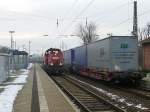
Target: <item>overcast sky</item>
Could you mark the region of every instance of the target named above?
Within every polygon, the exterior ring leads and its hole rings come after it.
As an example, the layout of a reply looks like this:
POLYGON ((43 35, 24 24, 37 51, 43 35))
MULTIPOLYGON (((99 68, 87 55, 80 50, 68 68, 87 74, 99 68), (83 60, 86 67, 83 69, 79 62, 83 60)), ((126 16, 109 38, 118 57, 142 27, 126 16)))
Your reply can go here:
MULTIPOLYGON (((17 48, 21 50, 23 49, 23 45, 28 51, 28 41, 31 41, 31 49, 32 53, 42 53, 46 49, 50 47, 59 47, 64 46, 64 49, 68 49, 82 44, 81 40, 77 37, 72 37, 58 36, 61 35, 68 35, 75 34, 77 27, 79 23, 85 24, 86 17, 88 22, 93 21, 98 26, 97 33, 102 38, 106 37, 108 33, 112 33, 114 35, 129 35, 132 30, 133 6, 133 0, 0 0, 0 45, 6 46, 10 47, 10 36, 9 31, 12 30, 16 32, 12 35, 17 44, 17 48), (57 28, 57 18, 59 23, 57 28), (44 35, 49 35, 46 37, 42 36, 44 35)), ((138 0, 138 27, 144 27, 150 20, 150 0, 138 0)))

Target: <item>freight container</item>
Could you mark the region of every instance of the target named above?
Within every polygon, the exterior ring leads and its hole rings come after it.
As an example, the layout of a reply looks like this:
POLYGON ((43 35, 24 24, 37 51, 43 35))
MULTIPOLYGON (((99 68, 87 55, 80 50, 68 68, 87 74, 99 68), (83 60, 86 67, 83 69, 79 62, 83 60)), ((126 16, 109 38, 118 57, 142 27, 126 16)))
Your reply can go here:
POLYGON ((132 36, 110 36, 110 37, 85 45, 68 50, 69 54, 70 55, 64 56, 66 62, 69 61, 68 66, 70 63, 70 68, 74 71, 80 74, 85 76, 108 81, 112 81, 119 82, 123 81, 128 82, 129 80, 133 82, 137 82, 138 81, 145 76, 145 75, 139 72, 138 69, 138 42, 137 38, 136 38, 132 36))
POLYGON ((131 71, 137 71, 138 69, 138 57, 137 38, 129 36, 111 36, 111 37, 103 39, 93 43, 89 44, 87 47, 88 66, 86 67, 90 68, 94 68, 101 71, 101 70, 105 71, 114 72, 131 71))
POLYGON ((69 50, 67 50, 63 52, 64 60, 64 64, 68 66, 69 64, 70 66, 72 62, 71 55, 71 49, 69 50))
POLYGON ((86 47, 88 46, 81 46, 80 47, 76 47, 76 48, 71 50, 73 51, 72 54, 73 59, 72 62, 73 60, 72 64, 75 65, 76 70, 80 70, 82 68, 86 68, 87 66, 87 51, 86 47))

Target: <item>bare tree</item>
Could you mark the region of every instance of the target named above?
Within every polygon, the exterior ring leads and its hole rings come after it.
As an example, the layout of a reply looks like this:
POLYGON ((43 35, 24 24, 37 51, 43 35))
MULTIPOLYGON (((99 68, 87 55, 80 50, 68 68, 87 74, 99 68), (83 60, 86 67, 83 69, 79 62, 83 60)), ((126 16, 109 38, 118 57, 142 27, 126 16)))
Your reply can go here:
POLYGON ((150 38, 150 23, 148 23, 146 27, 139 29, 138 34, 139 32, 139 41, 141 41, 145 39, 150 38))
POLYGON ((96 34, 97 27, 96 26, 93 22, 88 23, 90 24, 85 25, 79 24, 77 31, 77 35, 81 38, 85 45, 86 44, 87 44, 97 40, 98 38, 96 34))

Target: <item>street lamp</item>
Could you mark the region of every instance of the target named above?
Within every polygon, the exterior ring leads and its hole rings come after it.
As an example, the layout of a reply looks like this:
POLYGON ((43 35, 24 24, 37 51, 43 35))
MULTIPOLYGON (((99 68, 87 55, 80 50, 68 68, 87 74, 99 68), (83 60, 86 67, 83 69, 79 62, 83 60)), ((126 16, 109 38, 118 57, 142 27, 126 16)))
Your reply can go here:
POLYGON ((11 54, 11 67, 13 73, 14 71, 14 62, 13 49, 13 33, 15 33, 15 31, 9 31, 9 32, 11 35, 11 51, 12 49, 11 54))
POLYGON ((9 31, 9 32, 11 35, 11 48, 13 51, 13 33, 15 33, 15 31, 9 31))

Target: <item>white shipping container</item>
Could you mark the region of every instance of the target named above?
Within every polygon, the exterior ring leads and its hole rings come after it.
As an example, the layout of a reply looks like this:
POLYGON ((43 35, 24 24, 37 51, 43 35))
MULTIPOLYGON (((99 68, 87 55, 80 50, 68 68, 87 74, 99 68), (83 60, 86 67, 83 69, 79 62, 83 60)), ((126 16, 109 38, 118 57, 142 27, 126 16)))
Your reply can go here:
POLYGON ((106 70, 110 72, 127 71, 137 71, 138 69, 138 49, 137 44, 138 46, 137 38, 136 38, 132 36, 111 36, 111 37, 100 40, 96 42, 92 43, 88 45, 87 46, 87 56, 88 68, 93 68, 99 70, 106 70))

